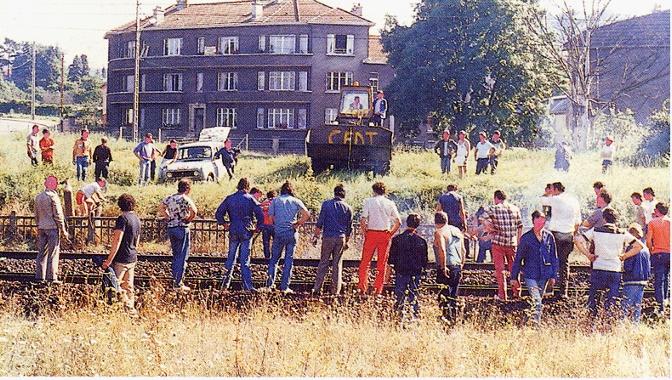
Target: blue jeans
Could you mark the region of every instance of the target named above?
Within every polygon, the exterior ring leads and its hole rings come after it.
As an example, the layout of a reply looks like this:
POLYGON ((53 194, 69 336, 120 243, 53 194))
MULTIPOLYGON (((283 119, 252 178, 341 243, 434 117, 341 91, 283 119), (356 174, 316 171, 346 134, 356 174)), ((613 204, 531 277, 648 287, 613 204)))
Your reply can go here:
POLYGON ((525 283, 528 289, 528 291, 534 303, 533 321, 536 323, 540 323, 542 314, 542 307, 543 292, 546 286, 548 279, 535 279, 525 278, 525 283))
POLYGON ((400 313, 403 312, 406 297, 408 297, 409 304, 412 306, 414 315, 417 317, 419 313, 418 289, 420 284, 420 275, 406 275, 397 273, 395 281, 395 290, 396 300, 395 307, 400 313))
POLYGON ((670 297, 670 290, 669 286, 670 280, 670 253, 658 253, 656 254, 651 254, 652 271, 654 276, 654 294, 656 302, 658 305, 658 312, 664 312, 664 301, 670 297))
POLYGON ((439 306, 442 311, 443 317, 449 320, 454 320, 457 315, 457 298, 459 289, 459 285, 462 275, 460 266, 448 266, 448 278, 441 271, 437 271, 437 284, 442 285, 438 297, 439 306))
POLYGON ((290 232, 278 233, 276 230, 272 245, 272 255, 269 262, 267 286, 269 287, 273 287, 275 282, 278 263, 283 249, 285 253, 284 259, 285 257, 281 279, 280 290, 284 290, 288 289, 292 271, 294 250, 295 248, 298 235, 296 232, 290 232))
POLYGON ((265 224, 261 229, 264 258, 269 259, 271 258, 271 247, 272 239, 274 235, 274 229, 272 225, 267 226, 265 224))
POLYGON ((607 172, 612 165, 614 163, 610 160, 603 160, 602 163, 602 172, 605 173, 607 172))
POLYGON ((167 229, 173 254, 172 267, 171 267, 174 285, 178 286, 183 284, 183 279, 187 264, 190 248, 190 230, 186 227, 171 227, 167 229))
POLYGON ((624 313, 626 317, 629 316, 633 322, 637 323, 640 321, 641 313, 641 308, 644 291, 644 285, 630 284, 632 285, 624 285, 622 291, 622 304, 624 313))
POLYGON ((88 160, 88 156, 81 156, 76 158, 76 175, 78 180, 85 181, 86 179, 87 171, 89 164, 88 160))
POLYGON ((479 240, 479 248, 478 255, 476 261, 478 263, 482 263, 485 261, 486 257, 486 251, 490 251, 492 257, 492 243, 491 241, 479 240))
POLYGON ((229 233, 229 249, 227 259, 225 266, 227 272, 224 277, 223 282, 223 286, 228 289, 232 278, 233 269, 239 252, 240 254, 241 274, 244 290, 254 290, 252 279, 252 275, 250 267, 250 237, 239 234, 229 233))
POLYGON ((451 169, 451 156, 441 156, 440 159, 441 170, 443 174, 450 173, 451 169))
POLYGON ((588 303, 588 307, 594 316, 597 312, 597 300, 596 298, 598 290, 608 289, 604 306, 608 310, 614 303, 619 295, 619 291, 621 279, 621 272, 616 272, 601 270, 592 270, 590 277, 590 283, 588 303))
POLYGON ((153 161, 141 159, 139 163, 139 174, 138 185, 141 185, 146 184, 149 182, 151 171, 151 162, 153 161))

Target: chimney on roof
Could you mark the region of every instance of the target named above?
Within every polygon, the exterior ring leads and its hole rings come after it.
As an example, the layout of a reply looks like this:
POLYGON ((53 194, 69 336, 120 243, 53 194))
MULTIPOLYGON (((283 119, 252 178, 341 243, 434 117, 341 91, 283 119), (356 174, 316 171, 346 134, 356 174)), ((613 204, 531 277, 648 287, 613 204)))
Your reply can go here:
POLYGON ((263 18, 264 13, 263 8, 263 3, 259 0, 252 0, 252 5, 251 20, 254 21, 258 21, 262 18, 263 18))
POLYGON ((163 22, 164 18, 165 12, 160 6, 156 6, 153 10, 153 18, 154 24, 158 24, 162 22, 163 22))
POLYGON ((361 4, 362 3, 357 3, 355 4, 354 4, 351 10, 351 13, 361 17, 363 16, 363 8, 361 4))
POLYGON ((188 0, 177 0, 176 4, 176 8, 178 11, 181 10, 185 9, 188 5, 188 0))

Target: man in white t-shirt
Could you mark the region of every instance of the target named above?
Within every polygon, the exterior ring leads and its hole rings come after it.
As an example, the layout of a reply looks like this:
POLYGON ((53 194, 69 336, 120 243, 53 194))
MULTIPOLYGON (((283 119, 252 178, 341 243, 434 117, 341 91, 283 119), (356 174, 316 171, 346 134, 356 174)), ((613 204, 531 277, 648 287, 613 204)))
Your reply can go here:
MULTIPOLYGON (((644 199, 641 204, 641 206, 644 212, 645 222, 647 226, 649 222, 653 219, 653 215, 655 210, 655 206, 657 202, 655 198, 655 192, 650 186, 642 190, 642 196, 644 199)), ((646 234, 646 227, 644 231, 646 234)))
POLYGON ((611 166, 612 166, 615 154, 616 148, 613 143, 614 141, 610 135, 605 138, 605 144, 602 148, 600 154, 602 161, 602 173, 606 173, 611 166))
POLYGON ((581 223, 580 205, 578 200, 572 195, 565 193, 565 186, 560 182, 556 182, 551 185, 552 196, 547 198, 547 203, 550 211, 547 214, 550 218, 547 229, 553 234, 556 244, 557 255, 559 260, 559 279, 560 297, 568 297, 568 287, 570 268, 568 257, 574 248, 573 236, 581 223))
POLYGON ((487 140, 487 134, 484 132, 479 132, 479 143, 476 144, 475 148, 474 155, 476 162, 476 175, 486 172, 489 162, 492 151, 496 149, 494 145, 487 140))
POLYGON ((100 178, 95 182, 84 185, 76 194, 76 203, 81 217, 82 216, 87 216, 102 200, 102 193, 107 186, 107 182, 104 178, 100 178))
POLYGON ((607 207, 602 212, 605 223, 602 227, 591 229, 585 232, 583 241, 577 240, 577 247, 592 263, 588 303, 588 307, 594 316, 597 312, 597 302, 596 297, 598 290, 608 289, 605 305, 607 309, 613 305, 618 297, 621 280, 622 264, 621 256, 629 257, 643 249, 642 242, 629 233, 616 227, 617 216, 614 209, 607 207), (594 243, 594 252, 592 252, 584 245, 585 241, 594 243), (631 250, 625 250, 629 245, 631 250))
POLYGON ((28 157, 31 159, 31 163, 34 167, 38 165, 38 160, 37 156, 40 151, 39 142, 40 138, 39 137, 39 126, 34 124, 31 130, 31 133, 27 135, 26 141, 27 153, 28 157))
POLYGON ((365 295, 368 290, 368 277, 370 264, 374 254, 377 251, 376 275, 374 285, 374 292, 377 296, 382 293, 387 267, 387 261, 391 239, 400 227, 401 223, 400 217, 396 206, 394 202, 385 197, 386 189, 384 183, 380 182, 375 182, 372 187, 374 196, 366 199, 364 203, 360 221, 360 226, 364 240, 362 258, 359 268, 359 279, 358 288, 365 295))

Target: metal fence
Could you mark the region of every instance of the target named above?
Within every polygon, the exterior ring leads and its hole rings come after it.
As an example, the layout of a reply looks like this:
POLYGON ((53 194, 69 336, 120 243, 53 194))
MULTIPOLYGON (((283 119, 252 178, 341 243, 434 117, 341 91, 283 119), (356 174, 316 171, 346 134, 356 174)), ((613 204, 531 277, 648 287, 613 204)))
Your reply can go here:
MULTIPOLYGON (((112 217, 97 217, 90 220, 85 217, 69 217, 66 222, 75 248, 81 250, 94 247, 107 246, 111 244, 116 218, 112 217)), ((192 252, 196 254, 206 254, 218 256, 225 256, 228 248, 227 232, 225 227, 217 224, 215 219, 197 219, 192 222, 191 230, 192 252)), ((23 244, 34 247, 36 242, 37 230, 36 222, 34 216, 24 216, 13 214, 0 216, 0 240, 4 246, 19 245, 23 244)), ((165 220, 149 218, 141 218, 141 243, 153 243, 169 247, 165 220)), ((311 243, 312 233, 315 227, 315 222, 309 222, 300 227, 295 257, 300 258, 319 257, 318 247, 314 247, 311 243)), ((359 227, 355 223, 350 243, 349 256, 359 257, 363 241, 359 227)), ((254 238, 252 250, 253 256, 263 256, 262 240, 260 236, 254 238)), ((431 239, 434 225, 421 225, 417 232, 422 236, 431 239)))

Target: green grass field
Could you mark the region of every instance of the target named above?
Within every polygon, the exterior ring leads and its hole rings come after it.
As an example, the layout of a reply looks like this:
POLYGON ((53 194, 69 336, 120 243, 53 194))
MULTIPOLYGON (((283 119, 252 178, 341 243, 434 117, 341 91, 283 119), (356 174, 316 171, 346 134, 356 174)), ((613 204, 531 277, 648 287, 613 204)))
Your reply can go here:
MULTIPOLYGON (((602 176, 599 160, 596 153, 577 154, 568 173, 553 171, 553 153, 548 151, 531 151, 515 148, 506 152, 500 163, 499 172, 495 175, 474 176, 475 163, 469 162, 469 176, 460 180, 457 175, 441 176, 438 159, 433 152, 415 150, 395 151, 389 176, 374 178, 385 182, 391 197, 397 204, 401 213, 418 212, 429 217, 437 199, 448 183, 456 183, 465 195, 468 211, 473 212, 481 205, 490 203, 494 190, 501 189, 507 192, 511 201, 528 213, 538 206, 538 198, 547 182, 562 181, 570 192, 578 196, 586 214, 592 208, 594 200, 592 183, 597 180, 603 181, 614 196, 613 205, 628 218, 632 213, 629 194, 649 186, 655 188, 659 199, 669 199, 669 168, 635 168, 616 164, 611 173, 602 176)), ((371 194, 372 174, 345 172, 323 173, 316 176, 312 173, 307 157, 299 155, 270 156, 255 154, 241 155, 237 175, 249 177, 254 185, 265 191, 279 188, 282 182, 288 179, 294 182, 296 192, 314 214, 318 212, 321 201, 331 197, 333 187, 341 181, 348 189, 347 200, 357 211, 361 209, 363 200, 371 194)), ((20 214, 29 214, 33 198, 42 188, 43 177, 53 173, 60 178, 74 178, 75 169, 71 162, 71 148, 76 136, 69 134, 56 135, 56 164, 52 167, 31 167, 25 152, 25 136, 16 134, 2 137, 6 140, 0 147, 0 211, 4 214, 14 211, 20 214)), ((154 215, 161 199, 175 191, 175 184, 159 185, 155 184, 141 188, 135 185, 137 178, 137 160, 131 153, 134 143, 113 140, 110 144, 115 159, 111 166, 110 183, 104 214, 112 215, 117 212, 114 201, 119 194, 129 191, 138 201, 138 212, 143 215, 154 215)), ((219 183, 197 183, 191 195, 199 207, 199 216, 209 218, 224 197, 235 190, 236 181, 219 183)), ((92 135, 92 140, 97 143, 101 135, 92 135)), ((93 181, 93 167, 89 176, 93 181)))

